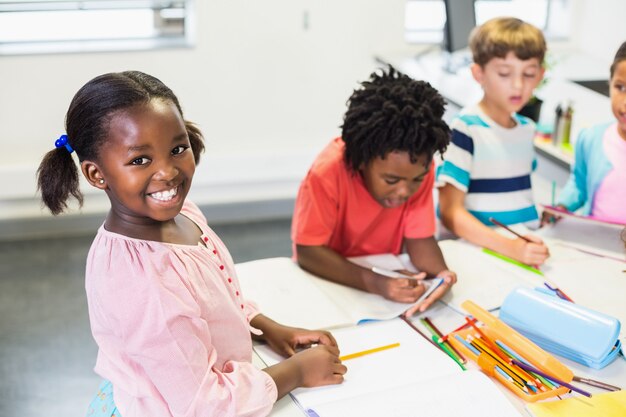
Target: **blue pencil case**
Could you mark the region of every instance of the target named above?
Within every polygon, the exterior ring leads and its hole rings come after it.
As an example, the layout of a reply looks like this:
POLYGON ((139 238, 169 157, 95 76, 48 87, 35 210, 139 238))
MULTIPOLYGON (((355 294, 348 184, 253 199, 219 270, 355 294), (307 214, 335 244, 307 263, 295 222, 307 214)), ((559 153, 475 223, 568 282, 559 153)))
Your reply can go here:
POLYGON ((596 369, 600 369, 606 366, 616 358, 621 349, 621 343, 619 339, 620 323, 618 319, 559 298, 541 289, 517 288, 507 296, 500 310, 499 318, 525 336, 544 349, 566 358, 596 369))

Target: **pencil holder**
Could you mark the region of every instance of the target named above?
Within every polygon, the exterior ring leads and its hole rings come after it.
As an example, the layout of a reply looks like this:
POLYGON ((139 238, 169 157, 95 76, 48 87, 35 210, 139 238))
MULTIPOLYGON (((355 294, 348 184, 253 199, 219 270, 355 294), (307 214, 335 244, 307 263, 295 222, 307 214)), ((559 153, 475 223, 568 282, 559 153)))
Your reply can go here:
MULTIPOLYGON (((481 350, 476 349, 467 341, 477 337, 482 337, 478 331, 471 327, 448 335, 448 341, 464 355, 478 364, 484 372, 501 383, 516 395, 529 402, 533 402, 550 398, 567 393, 570 389, 533 374, 526 373, 522 370, 511 369, 508 373, 505 365, 493 355, 484 352, 489 349, 481 350), (525 380, 532 379, 535 387, 525 386, 519 382, 518 378, 525 380)), ((510 352, 512 358, 516 356, 518 361, 524 362, 541 371, 567 383, 571 382, 573 378, 573 372, 558 360, 528 339, 487 311, 468 299, 460 306, 477 320, 482 322, 482 326, 477 325, 479 330, 490 342, 498 345, 505 352, 510 352)))
POLYGON ((614 360, 618 355, 621 348, 621 343, 619 339, 620 323, 618 319, 559 298, 540 289, 518 288, 510 293, 506 298, 501 308, 499 316, 501 320, 508 324, 543 348, 558 355, 596 369, 603 368, 614 360))

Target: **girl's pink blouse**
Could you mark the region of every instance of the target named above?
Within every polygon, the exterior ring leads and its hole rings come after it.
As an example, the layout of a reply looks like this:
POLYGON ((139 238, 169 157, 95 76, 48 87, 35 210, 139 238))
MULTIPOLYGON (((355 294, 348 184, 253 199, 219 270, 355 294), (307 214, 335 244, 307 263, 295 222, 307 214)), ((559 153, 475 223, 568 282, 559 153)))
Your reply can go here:
POLYGON ((258 312, 255 306, 243 299, 230 254, 216 234, 207 226, 205 217, 194 203, 186 202, 181 213, 195 222, 202 232, 203 243, 195 246, 173 244, 129 238, 100 228, 90 249, 86 269, 86 289, 92 333, 99 349, 95 371, 113 383, 115 402, 123 417, 146 416, 266 416, 277 399, 277 388, 271 377, 251 364, 252 349, 250 332, 260 333, 248 323, 258 312))

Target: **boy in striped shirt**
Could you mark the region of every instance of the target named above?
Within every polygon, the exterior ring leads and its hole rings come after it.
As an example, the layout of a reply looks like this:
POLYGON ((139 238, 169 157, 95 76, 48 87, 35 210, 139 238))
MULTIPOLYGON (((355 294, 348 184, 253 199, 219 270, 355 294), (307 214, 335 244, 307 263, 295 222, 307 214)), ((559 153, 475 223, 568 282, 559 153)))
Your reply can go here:
POLYGON ((527 103, 543 76, 542 62, 546 49, 545 39, 539 29, 517 18, 494 18, 476 28, 470 36, 470 47, 473 56, 472 75, 481 86, 484 93, 480 103, 463 108, 452 124, 452 141, 437 172, 440 217, 445 226, 457 235, 477 245, 493 250, 530 265, 541 265, 549 255, 548 249, 537 236, 527 235, 528 241, 522 238, 512 239, 497 233, 489 227, 491 217, 507 225, 536 222, 538 215, 533 200, 530 175, 536 164, 533 146, 535 126, 531 120, 516 113, 527 103))

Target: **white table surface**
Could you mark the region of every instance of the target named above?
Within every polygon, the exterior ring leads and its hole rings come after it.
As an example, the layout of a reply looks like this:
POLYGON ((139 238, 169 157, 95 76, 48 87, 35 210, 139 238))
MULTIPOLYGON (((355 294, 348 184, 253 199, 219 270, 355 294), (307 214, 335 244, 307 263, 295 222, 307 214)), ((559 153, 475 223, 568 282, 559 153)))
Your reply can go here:
MULTIPOLYGON (((620 355, 615 361, 603 369, 599 370, 589 368, 581 364, 560 357, 556 357, 574 372, 576 376, 587 377, 626 388, 626 359, 620 355)), ((463 323, 464 319, 462 315, 442 303, 438 302, 426 312, 412 318, 413 323, 427 335, 430 333, 419 323, 419 317, 428 316, 444 334, 453 330, 463 323)), ((271 414, 272 417, 301 417, 305 415, 288 394, 276 403, 271 414)), ((525 407, 526 402, 512 393, 496 380, 495 384, 522 415, 526 415, 525 407)), ((600 393, 607 391, 577 383, 579 387, 592 393, 600 393)), ((261 368, 265 366, 255 353, 253 363, 261 368)), ((480 369, 474 362, 468 360, 467 369, 480 369)), ((249 299, 254 299, 254 294, 248 294, 249 299)), ((566 394, 563 398, 579 394, 566 394)))

